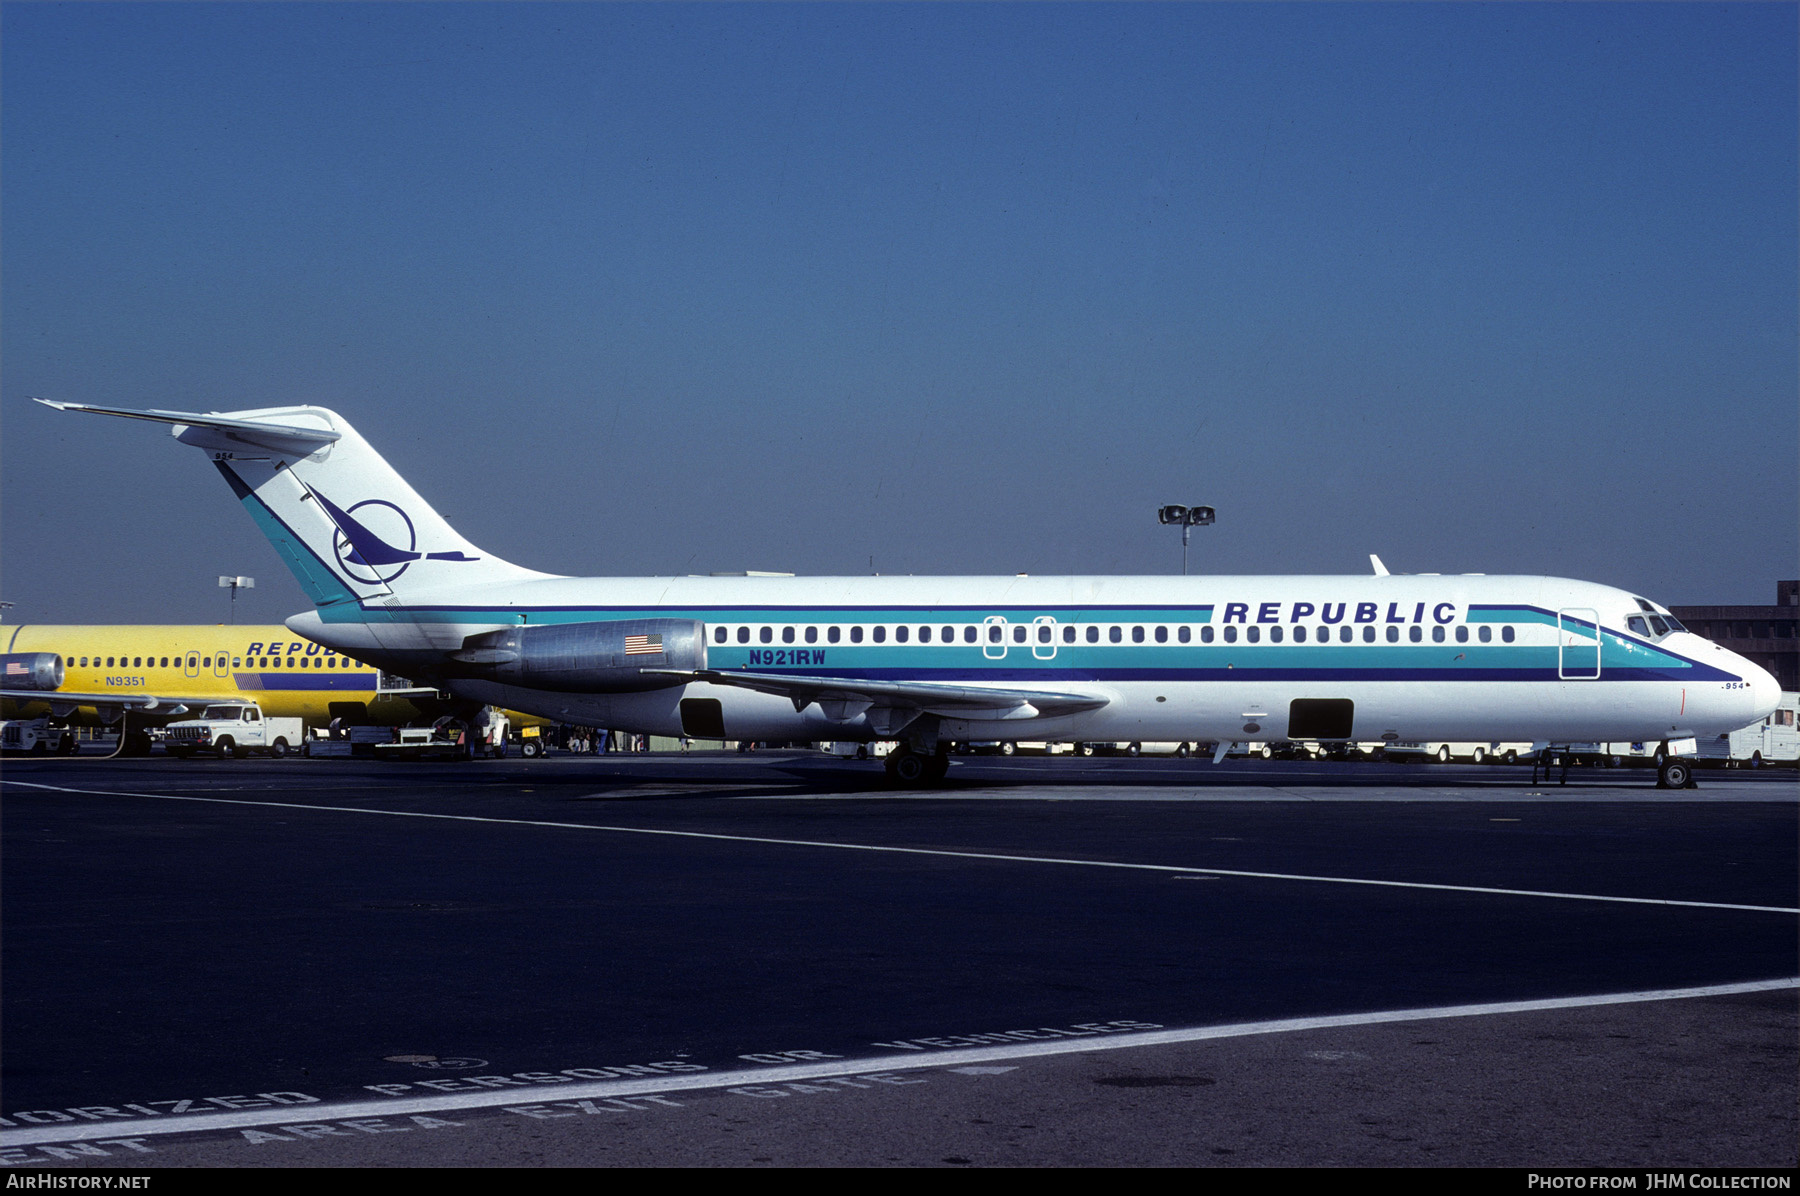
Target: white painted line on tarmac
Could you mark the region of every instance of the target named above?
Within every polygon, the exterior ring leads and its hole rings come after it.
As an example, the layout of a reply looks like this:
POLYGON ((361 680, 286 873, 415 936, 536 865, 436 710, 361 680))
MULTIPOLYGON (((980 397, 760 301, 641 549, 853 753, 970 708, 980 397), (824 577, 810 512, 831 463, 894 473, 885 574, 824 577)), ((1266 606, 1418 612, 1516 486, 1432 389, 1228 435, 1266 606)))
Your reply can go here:
POLYGON ((1116 1034, 1106 1037, 955 1049, 924 1049, 911 1053, 651 1078, 512 1087, 507 1090, 424 1097, 394 1097, 220 1113, 171 1115, 167 1121, 109 1120, 102 1124, 49 1125, 23 1129, 0 1129, 0 1148, 101 1139, 132 1138, 410 1115, 426 1115, 537 1104, 542 1100, 592 1100, 792 1082, 930 1068, 965 1068, 1016 1060, 1291 1032, 1736 995, 1800 988, 1800 977, 1759 982, 1539 1000, 1477 1004, 1116 1034))
POLYGON ((239 805, 324 812, 643 835, 880 853, 1158 872, 1172 874, 1196 874, 1306 883, 1319 883, 1485 895, 1800 915, 1800 908, 1448 884, 1226 869, 1200 865, 1184 866, 820 841, 706 832, 480 816, 198 796, 79 789, 8 780, 3 784, 87 796, 129 797, 169 801, 239 805))

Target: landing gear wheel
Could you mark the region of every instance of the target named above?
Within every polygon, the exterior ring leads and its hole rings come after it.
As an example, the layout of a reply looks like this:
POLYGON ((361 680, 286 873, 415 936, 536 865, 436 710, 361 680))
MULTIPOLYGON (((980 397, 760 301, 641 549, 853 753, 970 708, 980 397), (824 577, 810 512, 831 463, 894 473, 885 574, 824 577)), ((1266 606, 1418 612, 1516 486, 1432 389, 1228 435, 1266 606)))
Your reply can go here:
POLYGON ((930 759, 922 754, 906 749, 900 749, 890 753, 886 759, 886 770, 890 781, 898 784, 911 786, 923 783, 928 779, 930 759))
POLYGON ((1658 788, 1683 789, 1694 786, 1692 767, 1684 760, 1671 757, 1665 759, 1658 770, 1658 788))

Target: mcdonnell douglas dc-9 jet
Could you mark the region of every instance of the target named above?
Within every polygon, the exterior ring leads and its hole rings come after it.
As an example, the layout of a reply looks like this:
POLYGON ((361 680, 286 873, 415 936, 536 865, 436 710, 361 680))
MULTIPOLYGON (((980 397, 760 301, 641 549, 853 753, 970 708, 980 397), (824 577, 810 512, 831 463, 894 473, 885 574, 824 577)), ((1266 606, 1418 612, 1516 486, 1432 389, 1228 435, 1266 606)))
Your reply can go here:
MULTIPOLYGON (((1623 590, 1581 581, 1532 576, 764 577, 573 578, 540 573, 494 557, 461 537, 338 413, 309 405, 207 414, 125 409, 41 400, 56 408, 164 422, 180 442, 205 451, 316 606, 287 620, 290 630, 344 654, 476 701, 565 721, 642 733, 753 740, 898 740, 889 773, 906 785, 942 779, 948 742, 970 740, 1133 741, 1392 740, 1672 741, 1730 731, 1765 717, 1780 697, 1774 678, 1752 662, 1687 631, 1662 607, 1623 590)), ((1666 751, 1659 784, 1687 785, 1688 763, 1666 751)))

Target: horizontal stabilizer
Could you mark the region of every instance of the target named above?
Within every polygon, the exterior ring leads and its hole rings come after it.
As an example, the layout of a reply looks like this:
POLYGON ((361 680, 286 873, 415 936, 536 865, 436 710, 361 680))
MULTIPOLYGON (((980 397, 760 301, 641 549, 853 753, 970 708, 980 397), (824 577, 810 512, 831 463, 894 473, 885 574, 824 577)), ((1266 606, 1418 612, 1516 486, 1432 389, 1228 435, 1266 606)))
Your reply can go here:
POLYGON ((283 453, 308 455, 341 439, 340 432, 317 427, 235 419, 213 414, 128 409, 37 398, 38 402, 58 410, 86 412, 176 425, 176 437, 198 447, 228 449, 250 446, 283 453), (199 435, 188 434, 186 429, 203 429, 199 435))

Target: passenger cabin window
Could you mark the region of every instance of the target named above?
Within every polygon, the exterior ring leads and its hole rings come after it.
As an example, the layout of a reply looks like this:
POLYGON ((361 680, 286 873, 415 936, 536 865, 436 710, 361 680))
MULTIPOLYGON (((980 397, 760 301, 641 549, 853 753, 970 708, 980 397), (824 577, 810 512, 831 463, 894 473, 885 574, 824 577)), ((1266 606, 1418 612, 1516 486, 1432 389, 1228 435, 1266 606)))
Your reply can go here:
POLYGON ((1072 625, 1064 625, 1062 638, 1064 643, 1075 643, 1077 637, 1076 628, 1072 625))
POLYGON ((973 644, 978 641, 977 630, 975 626, 971 625, 966 625, 963 630, 963 639, 965 643, 973 644))
POLYGON ((1087 643, 1097 643, 1099 640, 1099 627, 1091 625, 1086 628, 1085 636, 1087 643))
POLYGON ((1201 639, 1203 643, 1212 643, 1214 640, 1214 629, 1209 625, 1201 627, 1201 639))
POLYGON ((743 644, 748 643, 750 638, 749 628, 746 626, 741 626, 737 628, 736 637, 738 643, 743 644))
POLYGON ((1016 625, 1013 630, 1013 640, 1017 643, 1025 643, 1027 636, 1026 628, 1022 625, 1016 625))
POLYGON ((1457 643, 1467 643, 1469 636, 1467 626, 1458 625, 1455 630, 1455 638, 1457 643))
POLYGON ((1374 627, 1366 625, 1363 629, 1363 640, 1366 644, 1375 642, 1376 634, 1374 627))
POLYGON ((1159 625, 1155 629, 1154 634, 1154 638, 1157 643, 1166 643, 1168 640, 1168 627, 1159 625))
POLYGON ((1141 626, 1133 626, 1131 634, 1131 639, 1134 644, 1140 644, 1144 642, 1145 637, 1144 628, 1141 626))
POLYGON ((886 636, 886 628, 882 625, 877 625, 873 628, 872 637, 874 643, 881 643, 885 642, 886 636))
POLYGON ((714 638, 715 643, 726 643, 728 636, 727 629, 723 626, 715 627, 714 638))
POLYGON ((1227 643, 1233 643, 1237 642, 1238 636, 1238 630, 1236 626, 1228 625, 1223 630, 1224 641, 1227 643))
POLYGON ((1261 636, 1261 629, 1255 625, 1251 625, 1245 629, 1247 642, 1252 643, 1256 643, 1260 642, 1261 636))
POLYGON ((1122 628, 1116 625, 1108 628, 1108 638, 1109 642, 1114 644, 1121 643, 1123 638, 1122 628))
POLYGON ((898 625, 895 630, 895 640, 899 643, 904 643, 908 642, 909 636, 909 628, 905 625, 898 625))
POLYGON ((1303 625, 1297 625, 1294 629, 1294 639, 1296 643, 1305 643, 1307 640, 1307 628, 1303 625))
POLYGON ((835 625, 827 628, 827 641, 834 644, 840 642, 841 629, 835 625))
POLYGON ((1410 627, 1408 637, 1410 642, 1418 643, 1422 641, 1422 630, 1419 626, 1415 625, 1410 627))
POLYGON ((765 644, 772 642, 773 637, 772 628, 765 625, 759 629, 758 639, 765 644))
POLYGON ((859 625, 853 625, 850 629, 850 643, 861 643, 863 640, 863 628, 859 625))
POLYGON ((818 628, 815 626, 806 626, 804 633, 805 642, 810 643, 816 643, 818 638, 818 628))
POLYGON ((1503 641, 1509 643, 1514 642, 1515 638, 1514 628, 1509 625, 1502 627, 1501 637, 1503 641))
POLYGON ((1177 637, 1179 642, 1185 644, 1191 642, 1191 628, 1185 625, 1178 628, 1177 637))
POLYGON ((930 643, 932 640, 932 628, 928 626, 921 626, 919 629, 919 643, 930 643))
POLYGON ((791 626, 787 626, 782 629, 781 637, 783 643, 792 644, 795 640, 795 629, 791 626))

